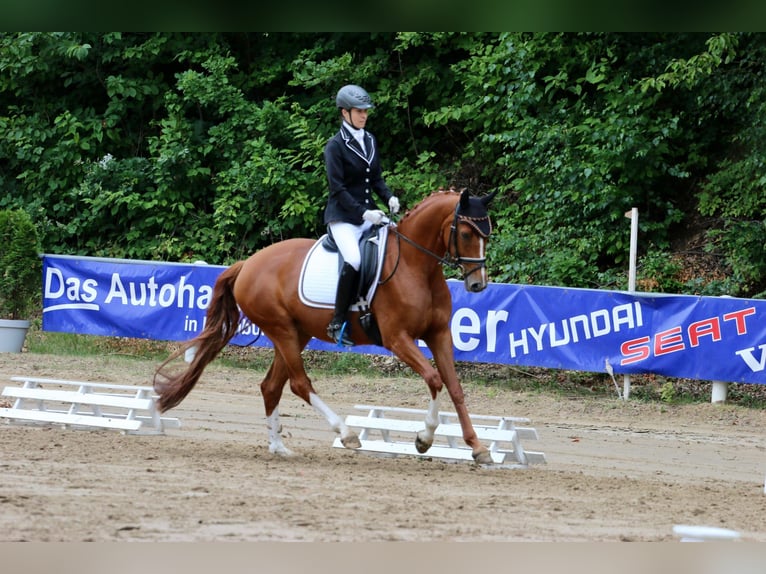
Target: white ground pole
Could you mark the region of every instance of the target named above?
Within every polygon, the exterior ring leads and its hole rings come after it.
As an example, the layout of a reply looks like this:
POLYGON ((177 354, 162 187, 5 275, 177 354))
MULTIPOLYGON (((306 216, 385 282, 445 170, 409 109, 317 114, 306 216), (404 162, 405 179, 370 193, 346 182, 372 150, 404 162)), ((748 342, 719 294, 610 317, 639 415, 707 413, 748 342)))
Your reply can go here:
POLYGON ((696 525, 673 525, 673 533, 680 538, 680 542, 707 542, 736 541, 740 540, 741 536, 739 532, 733 530, 715 527, 696 525))
MULTIPOLYGON (((625 217, 631 219, 630 243, 629 268, 629 272, 628 289, 630 293, 635 292, 636 288, 637 243, 638 229, 638 209, 634 206, 630 211, 625 213, 625 217)), ((623 382, 623 391, 622 396, 623 400, 628 400, 630 395, 631 383, 631 379, 629 374, 625 374, 623 382)))

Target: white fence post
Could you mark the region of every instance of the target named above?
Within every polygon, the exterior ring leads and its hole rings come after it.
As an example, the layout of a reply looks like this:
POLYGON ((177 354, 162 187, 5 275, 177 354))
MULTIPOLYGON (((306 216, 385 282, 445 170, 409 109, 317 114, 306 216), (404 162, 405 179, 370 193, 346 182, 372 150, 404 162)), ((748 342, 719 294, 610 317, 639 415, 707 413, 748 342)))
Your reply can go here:
MULTIPOLYGON (((625 217, 630 218, 631 222, 630 243, 629 268, 629 277, 628 288, 629 292, 634 293, 636 289, 637 243, 638 227, 638 209, 634 207, 630 211, 625 213, 625 217)), ((623 380, 623 391, 622 396, 623 400, 627 401, 630 395, 631 385, 631 379, 629 374, 625 374, 623 380)))
POLYGON ((724 403, 727 399, 727 394, 728 386, 726 382, 716 381, 712 382, 711 403, 724 403))

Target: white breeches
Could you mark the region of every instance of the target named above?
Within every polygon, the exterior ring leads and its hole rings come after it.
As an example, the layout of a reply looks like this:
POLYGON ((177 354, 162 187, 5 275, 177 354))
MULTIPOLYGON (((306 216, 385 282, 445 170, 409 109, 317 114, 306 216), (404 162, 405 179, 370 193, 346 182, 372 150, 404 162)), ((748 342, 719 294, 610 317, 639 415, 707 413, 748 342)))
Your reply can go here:
POLYGON ((358 272, 361 262, 361 256, 359 248, 359 241, 363 233, 373 225, 369 222, 365 221, 360 225, 356 225, 344 222, 337 222, 329 224, 333 237, 344 262, 349 264, 358 272))

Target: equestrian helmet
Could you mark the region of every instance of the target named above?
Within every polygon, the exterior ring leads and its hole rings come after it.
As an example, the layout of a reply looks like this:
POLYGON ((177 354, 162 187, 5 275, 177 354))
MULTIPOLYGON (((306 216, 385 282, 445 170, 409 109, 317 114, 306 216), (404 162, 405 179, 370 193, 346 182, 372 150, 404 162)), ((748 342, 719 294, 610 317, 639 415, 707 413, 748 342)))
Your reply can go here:
POLYGON ((369 95, 364 89, 357 85, 344 85, 338 92, 336 98, 336 104, 338 108, 348 110, 352 108, 363 109, 373 108, 374 106, 369 95))

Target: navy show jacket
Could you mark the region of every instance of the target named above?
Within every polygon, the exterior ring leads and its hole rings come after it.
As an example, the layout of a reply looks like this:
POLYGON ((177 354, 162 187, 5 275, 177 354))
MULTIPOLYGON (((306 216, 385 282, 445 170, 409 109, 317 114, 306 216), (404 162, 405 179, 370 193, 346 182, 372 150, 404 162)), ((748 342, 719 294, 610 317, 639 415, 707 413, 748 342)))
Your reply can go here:
POLYGON ((365 152, 347 129, 342 126, 338 133, 329 139, 324 149, 324 158, 329 187, 329 196, 324 215, 325 224, 340 221, 360 225, 363 221, 362 215, 365 210, 379 209, 372 195, 374 193, 387 204, 393 194, 383 179, 375 137, 365 129, 365 152))

